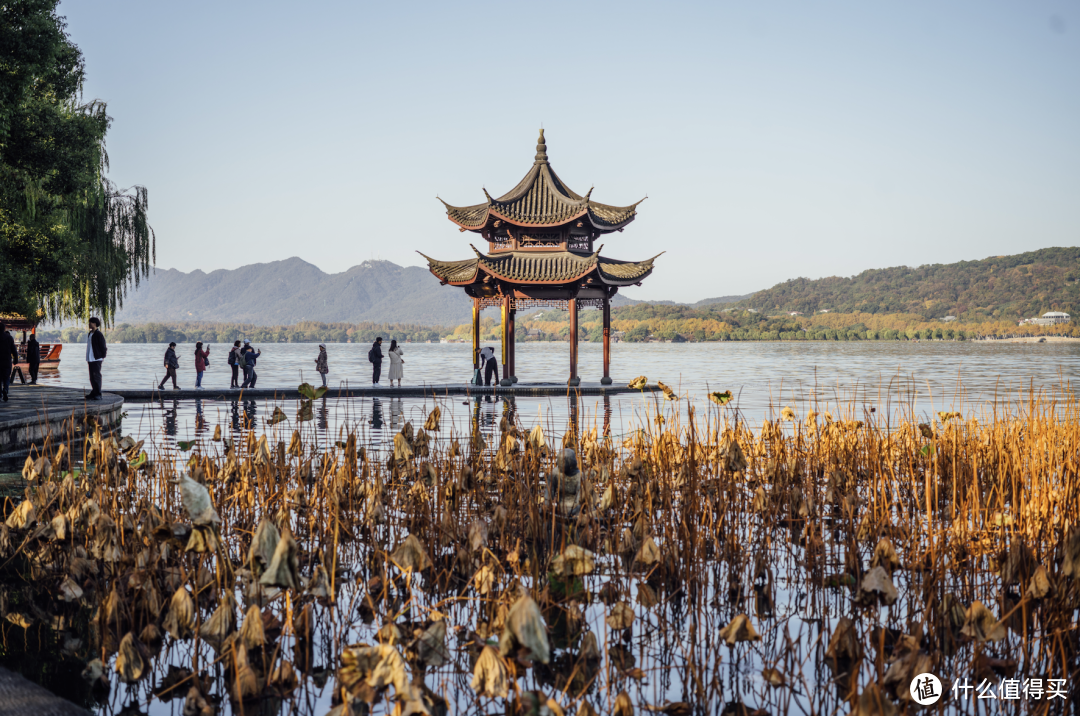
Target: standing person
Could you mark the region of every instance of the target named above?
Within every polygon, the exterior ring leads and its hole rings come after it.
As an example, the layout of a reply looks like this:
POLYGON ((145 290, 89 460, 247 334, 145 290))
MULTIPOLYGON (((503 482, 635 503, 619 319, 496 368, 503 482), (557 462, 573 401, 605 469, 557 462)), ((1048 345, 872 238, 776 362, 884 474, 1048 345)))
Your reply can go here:
POLYGON ((209 347, 204 351, 202 341, 196 343, 195 350, 195 365, 197 374, 196 385, 196 390, 202 390, 201 382, 204 373, 208 365, 209 347))
POLYGON ((321 377, 323 387, 327 387, 328 359, 325 344, 319 344, 319 354, 315 360, 316 369, 321 377))
POLYGON ((241 353, 241 357, 243 361, 244 372, 245 378, 241 388, 255 388, 257 378, 257 374, 255 370, 257 359, 261 354, 261 350, 256 351, 250 344, 250 340, 245 339, 241 353))
POLYGON ((36 386, 39 371, 41 358, 40 353, 40 345, 36 338, 36 333, 31 333, 27 345, 27 361, 31 378, 31 384, 36 386))
POLYGON ((484 385, 489 387, 494 376, 496 384, 498 384, 498 365, 495 356, 494 348, 489 346, 481 350, 480 355, 480 367, 484 372, 484 385))
POLYGON ((388 353, 390 360, 389 378, 392 388, 395 378, 398 382, 398 387, 401 387, 401 380, 403 376, 403 351, 397 343, 396 339, 392 339, 388 353))
POLYGON ((228 357, 228 364, 231 369, 231 379, 230 388, 239 388, 239 384, 238 375, 240 366, 239 361, 239 355, 241 344, 240 340, 236 340, 233 345, 228 357))
POLYGON ((96 317, 91 317, 88 322, 88 329, 86 359, 88 364, 91 392, 85 397, 89 400, 100 400, 102 394, 101 390, 102 382, 101 371, 102 363, 106 356, 107 350, 106 340, 100 330, 101 320, 96 317))
POLYGON ((374 343, 369 351, 369 360, 373 365, 373 385, 378 386, 381 372, 381 364, 384 356, 381 349, 382 341, 382 336, 376 338, 374 343))
POLYGON ((179 364, 175 351, 176 346, 176 342, 170 342, 164 356, 163 363, 166 370, 166 374, 159 385, 159 390, 163 390, 166 382, 171 378, 173 384, 173 388, 177 390, 179 389, 177 382, 177 371, 179 364))
POLYGON ((4 323, 0 321, 0 392, 3 402, 8 402, 9 385, 13 372, 13 367, 18 361, 18 355, 15 340, 7 330, 4 323))

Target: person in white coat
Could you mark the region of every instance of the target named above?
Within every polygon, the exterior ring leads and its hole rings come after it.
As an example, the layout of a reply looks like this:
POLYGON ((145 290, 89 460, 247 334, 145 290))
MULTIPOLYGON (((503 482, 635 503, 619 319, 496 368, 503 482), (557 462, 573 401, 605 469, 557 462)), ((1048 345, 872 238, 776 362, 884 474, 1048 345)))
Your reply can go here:
POLYGON ((401 380, 403 376, 403 352, 396 340, 392 340, 388 353, 390 359, 389 380, 392 387, 394 380, 398 380, 398 387, 401 387, 401 380))

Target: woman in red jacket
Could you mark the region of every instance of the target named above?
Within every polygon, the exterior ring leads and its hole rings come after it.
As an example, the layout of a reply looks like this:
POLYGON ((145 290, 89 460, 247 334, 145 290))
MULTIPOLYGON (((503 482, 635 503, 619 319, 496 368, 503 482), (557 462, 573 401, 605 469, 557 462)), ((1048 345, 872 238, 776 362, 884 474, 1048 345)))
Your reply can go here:
POLYGON ((195 349, 195 365, 197 373, 196 390, 202 390, 201 381, 205 370, 208 365, 209 347, 204 351, 202 342, 197 342, 195 349))

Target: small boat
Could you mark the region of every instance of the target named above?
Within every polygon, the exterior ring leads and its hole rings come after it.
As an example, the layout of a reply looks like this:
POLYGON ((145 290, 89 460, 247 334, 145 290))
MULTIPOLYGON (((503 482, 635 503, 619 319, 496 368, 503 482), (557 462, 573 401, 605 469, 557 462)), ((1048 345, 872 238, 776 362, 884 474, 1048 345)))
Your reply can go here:
MULTIPOLYGON (((21 340, 16 339, 16 346, 18 354, 18 361, 16 365, 24 371, 28 370, 27 346, 28 336, 36 331, 36 322, 29 320, 23 316, 12 314, 0 315, 0 321, 2 321, 9 332, 22 332, 21 340)), ((59 344, 39 343, 40 362, 39 367, 41 371, 58 369, 63 345, 59 344)))

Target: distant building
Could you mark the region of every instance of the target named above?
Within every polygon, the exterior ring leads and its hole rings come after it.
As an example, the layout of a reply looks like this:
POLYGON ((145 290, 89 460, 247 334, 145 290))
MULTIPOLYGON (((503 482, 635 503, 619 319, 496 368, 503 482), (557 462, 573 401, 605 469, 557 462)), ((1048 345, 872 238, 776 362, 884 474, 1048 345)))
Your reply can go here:
POLYGON ((826 313, 830 312, 831 309, 822 309, 817 312, 819 313, 826 313))
POLYGON ((1018 325, 1030 325, 1051 326, 1070 322, 1071 318, 1070 314, 1063 312, 1047 312, 1040 317, 1021 320, 1018 325))
POLYGON ((1048 312, 1043 314, 1041 318, 1035 320, 1036 325, 1054 325, 1071 322, 1071 318, 1070 314, 1063 312, 1048 312))
POLYGON ((793 311, 788 313, 788 315, 793 316, 799 316, 804 315, 800 312, 796 311, 793 311))
POLYGON ((948 322, 956 321, 958 317, 954 316, 951 316, 952 315, 944 317, 941 321, 948 322))

